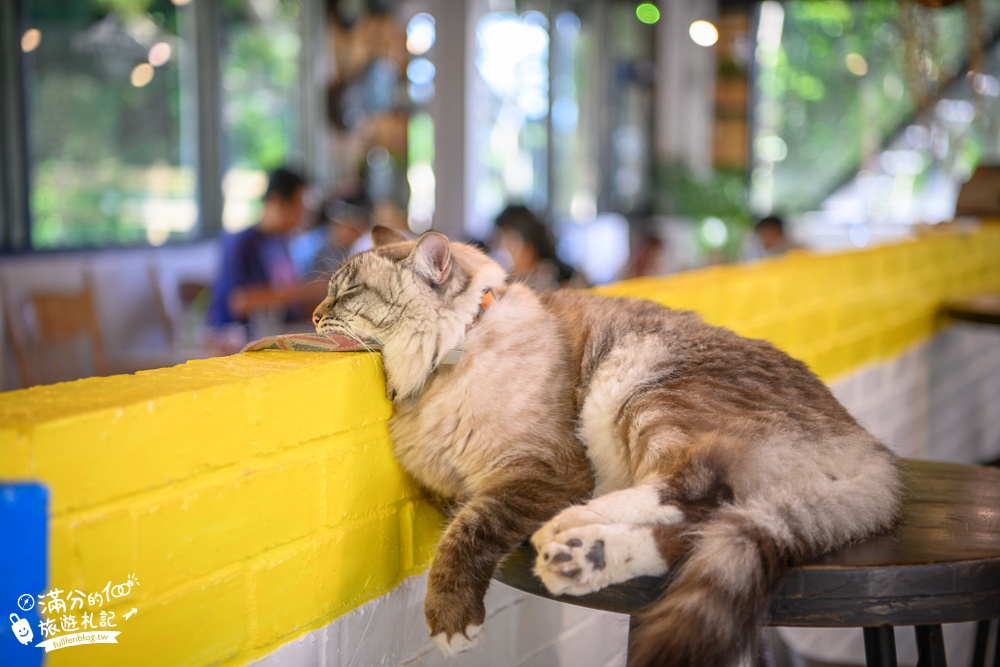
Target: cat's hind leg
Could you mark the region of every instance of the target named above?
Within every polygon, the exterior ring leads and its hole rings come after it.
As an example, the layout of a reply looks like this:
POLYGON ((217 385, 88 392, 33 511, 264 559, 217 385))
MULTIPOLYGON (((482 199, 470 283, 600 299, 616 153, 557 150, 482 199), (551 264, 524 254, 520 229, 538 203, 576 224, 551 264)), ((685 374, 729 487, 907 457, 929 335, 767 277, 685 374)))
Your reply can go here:
POLYGON ((598 496, 585 504, 570 506, 543 525, 531 538, 537 550, 553 540, 555 536, 571 528, 603 524, 673 524, 684 520, 685 514, 676 503, 672 502, 667 483, 661 480, 652 482, 598 496))
POLYGON ((726 480, 722 466, 712 465, 709 460, 695 458, 639 485, 600 496, 583 505, 573 506, 559 513, 533 535, 532 542, 538 554, 534 571, 552 593, 580 595, 638 576, 663 574, 685 556, 692 524, 699 522, 721 505, 732 500, 733 492, 726 480))
POLYGON ((659 576, 674 567, 683 551, 678 545, 687 541, 688 526, 684 524, 661 525, 592 524, 569 528, 541 547, 534 571, 549 591, 554 594, 583 595, 640 576, 659 576))
POLYGON ((538 554, 534 571, 549 591, 555 594, 580 595, 598 590, 608 585, 644 575, 660 575, 668 571, 670 558, 664 554, 660 543, 667 545, 677 541, 665 539, 668 533, 672 537, 684 529, 685 512, 675 500, 676 495, 671 484, 661 478, 647 483, 600 496, 585 504, 568 508, 549 521, 533 535, 532 541, 538 554))

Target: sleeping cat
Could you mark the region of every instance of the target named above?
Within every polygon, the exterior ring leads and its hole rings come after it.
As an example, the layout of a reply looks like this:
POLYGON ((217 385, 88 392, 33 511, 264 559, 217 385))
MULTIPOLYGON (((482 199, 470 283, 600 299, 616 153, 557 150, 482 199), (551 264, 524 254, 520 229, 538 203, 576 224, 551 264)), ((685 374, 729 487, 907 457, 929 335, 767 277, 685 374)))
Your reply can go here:
POLYGON ((438 546, 429 575, 425 612, 432 639, 449 654, 472 646, 485 619, 484 597, 497 565, 529 535, 538 554, 534 572, 553 594, 581 595, 637 576, 673 573, 667 593, 644 613, 629 650, 630 665, 729 666, 755 651, 758 627, 766 621, 770 598, 787 568, 891 527, 899 513, 900 481, 894 456, 857 423, 806 366, 768 344, 703 323, 696 315, 638 300, 614 299, 568 290, 540 295, 508 279, 502 267, 478 250, 431 231, 413 242, 381 226, 373 232, 374 249, 348 259, 329 280, 328 296, 313 313, 317 331, 377 340, 381 344, 388 393, 395 407, 389 426, 398 460, 428 491, 458 507, 438 546))

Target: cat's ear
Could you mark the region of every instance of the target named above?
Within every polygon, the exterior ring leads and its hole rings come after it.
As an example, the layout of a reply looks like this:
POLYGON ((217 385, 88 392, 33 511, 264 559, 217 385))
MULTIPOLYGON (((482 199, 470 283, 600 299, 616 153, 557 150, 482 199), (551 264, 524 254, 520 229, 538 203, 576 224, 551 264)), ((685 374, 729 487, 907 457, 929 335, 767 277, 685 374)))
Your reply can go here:
POLYGON ((450 243, 449 239, 442 234, 435 232, 427 232, 420 237, 412 251, 409 258, 415 271, 432 284, 441 284, 446 281, 450 273, 452 265, 450 243))
POLYGON ((388 227, 377 225, 371 230, 371 236, 374 247, 380 247, 389 244, 403 242, 407 240, 402 234, 388 227))

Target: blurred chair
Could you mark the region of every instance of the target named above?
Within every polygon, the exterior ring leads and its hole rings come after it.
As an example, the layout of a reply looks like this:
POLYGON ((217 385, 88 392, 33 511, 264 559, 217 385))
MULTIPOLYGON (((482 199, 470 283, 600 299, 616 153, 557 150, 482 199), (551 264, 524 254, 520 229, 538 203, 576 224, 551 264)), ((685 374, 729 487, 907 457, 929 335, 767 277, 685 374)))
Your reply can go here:
POLYGON ((175 280, 168 280, 169 286, 165 284, 161 270, 158 266, 151 262, 146 265, 153 302, 175 364, 191 359, 210 356, 210 351, 204 344, 204 325, 211 287, 209 283, 201 280, 176 278, 175 280))
POLYGON ((18 294, 9 289, 5 281, 1 286, 6 330, 15 359, 22 387, 72 380, 93 375, 108 375, 111 371, 103 344, 102 334, 97 317, 90 273, 84 271, 83 282, 78 290, 58 290, 40 289, 18 294))

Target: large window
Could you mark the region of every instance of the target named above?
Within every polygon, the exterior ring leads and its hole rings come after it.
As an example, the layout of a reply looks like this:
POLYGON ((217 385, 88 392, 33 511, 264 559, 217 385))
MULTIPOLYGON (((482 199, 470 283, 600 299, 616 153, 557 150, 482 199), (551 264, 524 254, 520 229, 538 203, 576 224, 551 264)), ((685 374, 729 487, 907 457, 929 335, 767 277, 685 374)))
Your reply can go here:
POLYGON ((487 239, 489 231, 488 223, 507 201, 515 201, 543 211, 548 205, 547 158, 549 102, 549 19, 539 11, 529 10, 519 14, 506 11, 485 13, 477 22, 475 34, 476 53, 474 90, 470 98, 473 133, 470 137, 473 145, 472 179, 475 184, 473 219, 480 222, 480 229, 469 230, 476 236, 487 239))
POLYGON ((14 0, 0 11, 0 46, 4 63, 0 70, 0 116, 5 125, 0 150, 3 178, 3 251, 63 249, 161 244, 198 238, 222 228, 236 230, 255 222, 268 170, 300 155, 301 75, 304 0, 230 0, 207 2, 188 0, 14 0))
MULTIPOLYGON (((757 213, 781 212, 790 213, 814 210, 837 188, 880 154, 896 133, 904 131, 915 110, 912 92, 923 79, 945 83, 957 76, 968 56, 968 26, 963 4, 929 11, 912 7, 917 3, 768 0, 760 4, 756 32, 756 59, 751 205, 757 213)), ((920 182, 931 163, 913 152, 890 156, 885 160, 908 161, 899 168, 920 182)), ((990 26, 996 13, 995 3, 984 3, 982 22, 990 26)), ((911 131, 914 136, 940 131, 927 127, 911 131)))
POLYGON ((196 227, 195 178, 191 151, 184 146, 185 126, 193 121, 184 111, 190 108, 191 82, 183 77, 178 63, 191 58, 189 51, 193 35, 184 29, 183 9, 166 0, 90 0, 68 3, 57 0, 34 0, 24 3, 24 29, 21 33, 29 168, 31 243, 37 249, 149 243, 153 245, 193 236, 196 227))
POLYGON ((295 146, 297 133, 299 70, 301 49, 300 26, 301 5, 297 0, 225 0, 222 11, 221 97, 222 111, 222 186, 225 205, 222 222, 227 231, 237 231, 255 223, 259 214, 260 200, 266 186, 266 170, 281 166, 288 158, 289 148, 295 146))
POLYGON ((470 102, 471 179, 475 189, 466 231, 473 237, 489 238, 492 220, 507 202, 524 203, 561 227, 564 236, 579 238, 600 213, 639 215, 648 212, 650 192, 654 27, 637 19, 635 5, 629 3, 558 0, 554 2, 519 2, 504 6, 517 10, 493 11, 494 3, 481 2, 475 30, 475 72, 470 102))

